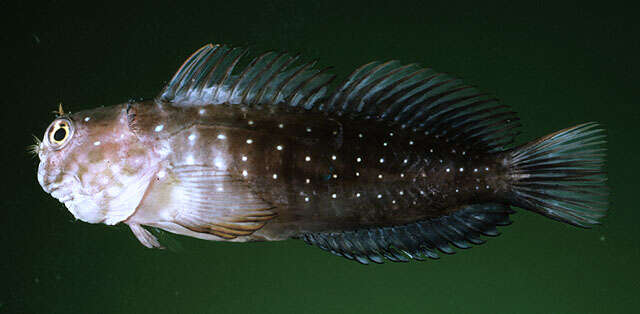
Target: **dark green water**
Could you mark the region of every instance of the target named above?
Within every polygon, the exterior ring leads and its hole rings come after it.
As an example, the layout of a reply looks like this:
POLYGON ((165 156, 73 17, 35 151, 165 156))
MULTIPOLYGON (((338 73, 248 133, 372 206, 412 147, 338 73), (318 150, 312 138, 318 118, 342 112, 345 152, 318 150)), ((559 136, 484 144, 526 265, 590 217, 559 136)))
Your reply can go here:
POLYGON ((210 1, 207 5, 157 4, 149 7, 104 5, 83 7, 55 2, 1 8, 12 27, 3 31, 3 125, 1 222, 0 313, 479 313, 632 313, 640 307, 638 178, 640 162, 638 144, 640 117, 638 90, 639 25, 634 9, 615 3, 519 6, 473 2, 360 3, 295 1, 281 2, 210 1), (436 261, 362 266, 293 240, 276 243, 231 244, 179 239, 189 249, 180 254, 144 249, 124 226, 108 227, 76 222, 63 206, 42 191, 35 176, 37 162, 24 152, 34 133, 41 137, 59 100, 71 111, 119 103, 131 98, 154 97, 189 53, 207 42, 252 45, 255 53, 270 49, 289 50, 333 66, 341 78, 368 60, 393 58, 427 65, 459 76, 493 94, 519 112, 524 125, 520 143, 584 121, 599 121, 605 125, 609 135, 611 210, 603 225, 590 230, 579 230, 521 210, 512 217, 514 225, 501 229, 502 235, 481 246, 436 261))

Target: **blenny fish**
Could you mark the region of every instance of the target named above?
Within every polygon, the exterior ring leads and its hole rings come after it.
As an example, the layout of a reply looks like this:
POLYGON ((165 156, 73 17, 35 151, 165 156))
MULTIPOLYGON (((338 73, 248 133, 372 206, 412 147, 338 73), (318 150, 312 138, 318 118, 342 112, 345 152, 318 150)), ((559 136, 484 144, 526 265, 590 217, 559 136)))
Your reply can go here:
POLYGON ((36 178, 44 190, 65 205, 75 218, 88 223, 126 224, 143 246, 162 249, 163 245, 150 230, 156 228, 176 234, 208 240, 240 242, 301 239, 324 250, 361 263, 431 259, 485 242, 485 237, 498 235, 497 226, 509 225, 512 206, 538 213, 552 219, 583 228, 598 224, 609 206, 604 167, 606 135, 598 123, 590 122, 564 129, 517 147, 513 144, 520 124, 516 114, 506 105, 449 75, 413 64, 404 65, 397 61, 373 62, 361 66, 334 88, 329 68, 316 68, 316 62, 301 63, 298 56, 272 51, 251 59, 246 66, 238 66, 248 51, 243 48, 207 44, 189 57, 156 98, 60 115, 51 123, 35 150, 40 160, 36 178))

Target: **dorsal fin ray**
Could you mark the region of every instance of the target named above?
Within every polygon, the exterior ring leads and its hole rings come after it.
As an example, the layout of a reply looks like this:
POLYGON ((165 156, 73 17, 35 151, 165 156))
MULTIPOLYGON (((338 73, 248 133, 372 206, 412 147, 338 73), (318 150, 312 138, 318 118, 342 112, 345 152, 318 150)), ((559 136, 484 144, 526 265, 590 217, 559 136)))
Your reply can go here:
POLYGON ((312 109, 335 115, 346 115, 355 119, 371 119, 385 122, 391 126, 461 144, 476 150, 499 151, 512 142, 517 133, 518 119, 514 112, 491 97, 449 75, 413 64, 402 65, 398 60, 383 62, 376 61, 365 64, 354 71, 329 95, 328 86, 335 76, 326 72, 330 68, 317 69, 316 62, 298 63, 299 57, 282 52, 266 52, 251 60, 247 66, 240 70, 235 67, 247 53, 246 49, 210 44, 201 48, 187 59, 160 94, 157 100, 179 106, 193 106, 223 104, 241 104, 249 108, 257 106, 279 106, 312 109))
POLYGON ((265 105, 277 105, 283 102, 292 102, 292 106, 300 104, 306 108, 312 108, 319 100, 323 99, 327 91, 326 87, 335 76, 326 73, 326 69, 314 69, 315 61, 300 65, 293 65, 298 60, 298 56, 291 56, 287 53, 267 52, 251 60, 244 69, 236 72, 236 66, 247 53, 247 49, 233 48, 222 45, 213 45, 209 44, 199 49, 186 60, 166 86, 158 97, 158 101, 169 103, 178 106, 193 106, 223 104, 242 104, 246 106, 265 105))

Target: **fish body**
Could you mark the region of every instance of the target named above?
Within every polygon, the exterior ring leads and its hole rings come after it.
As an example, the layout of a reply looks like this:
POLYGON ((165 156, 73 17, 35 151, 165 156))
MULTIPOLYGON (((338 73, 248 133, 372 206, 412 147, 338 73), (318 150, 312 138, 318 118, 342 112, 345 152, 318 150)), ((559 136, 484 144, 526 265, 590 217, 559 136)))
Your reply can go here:
POLYGON ((331 94, 327 89, 334 76, 313 68, 314 63, 295 65, 296 57, 270 52, 253 59, 243 71, 233 70, 244 51, 223 46, 205 45, 187 60, 157 98, 64 115, 52 122, 39 149, 38 180, 45 190, 64 203, 76 218, 92 223, 127 223, 141 243, 148 247, 162 247, 143 225, 202 239, 238 242, 298 238, 331 252, 364 263, 437 257, 437 251, 452 253, 451 245, 462 248, 483 242, 479 235, 496 235, 495 226, 509 224, 510 205, 521 207, 573 225, 588 226, 597 223, 607 209, 604 187, 602 133, 593 122, 563 130, 519 147, 509 148, 519 125, 516 114, 490 97, 448 76, 412 65, 403 66, 394 61, 370 63, 356 70, 331 94))

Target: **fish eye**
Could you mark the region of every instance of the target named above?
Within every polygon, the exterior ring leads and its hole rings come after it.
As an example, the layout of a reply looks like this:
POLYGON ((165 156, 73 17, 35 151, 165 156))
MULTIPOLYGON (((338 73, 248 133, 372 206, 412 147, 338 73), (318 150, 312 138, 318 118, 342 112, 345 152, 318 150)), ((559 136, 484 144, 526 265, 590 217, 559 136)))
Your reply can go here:
POLYGON ((47 136, 46 137, 50 145, 56 148, 62 148, 69 140, 73 133, 73 129, 69 120, 65 119, 56 119, 50 126, 47 132, 47 136))

